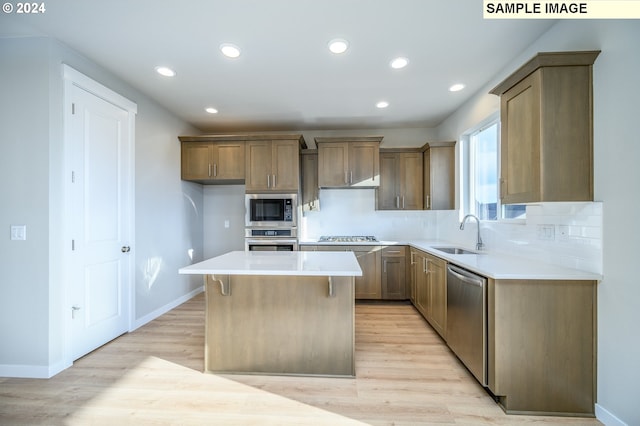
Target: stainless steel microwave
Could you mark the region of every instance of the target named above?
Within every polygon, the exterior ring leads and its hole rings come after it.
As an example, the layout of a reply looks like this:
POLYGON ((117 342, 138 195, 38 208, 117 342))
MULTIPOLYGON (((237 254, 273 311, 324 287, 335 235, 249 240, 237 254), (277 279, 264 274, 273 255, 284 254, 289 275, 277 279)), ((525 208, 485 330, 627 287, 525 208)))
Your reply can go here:
POLYGON ((245 227, 297 227, 297 194, 246 194, 245 199, 245 227))

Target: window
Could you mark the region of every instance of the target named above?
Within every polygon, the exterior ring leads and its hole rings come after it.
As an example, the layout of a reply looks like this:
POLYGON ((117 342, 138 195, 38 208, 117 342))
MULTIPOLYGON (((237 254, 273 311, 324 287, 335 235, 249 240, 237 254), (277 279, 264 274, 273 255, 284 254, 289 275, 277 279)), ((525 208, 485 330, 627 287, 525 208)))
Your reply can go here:
POLYGON ((499 195, 499 120, 495 116, 469 133, 462 139, 468 142, 462 146, 467 160, 463 162, 462 170, 467 170, 467 176, 463 176, 463 182, 467 182, 467 190, 463 192, 466 199, 465 205, 468 212, 476 215, 480 220, 525 219, 525 205, 501 205, 499 195))

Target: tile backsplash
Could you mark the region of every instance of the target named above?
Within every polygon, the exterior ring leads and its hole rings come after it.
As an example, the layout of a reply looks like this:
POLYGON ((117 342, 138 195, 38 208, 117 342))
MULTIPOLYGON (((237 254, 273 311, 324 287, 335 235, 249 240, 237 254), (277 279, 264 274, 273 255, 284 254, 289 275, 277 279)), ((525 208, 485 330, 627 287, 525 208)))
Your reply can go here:
MULTIPOLYGON (((557 203, 544 203, 527 206, 526 221, 520 221, 516 223, 483 221, 481 227, 481 235, 488 251, 505 253, 556 265, 579 269, 602 274, 602 245, 603 207, 601 202, 559 202, 557 203)), ((463 232, 459 230, 459 217, 457 212, 446 217, 442 217, 438 224, 438 238, 473 247, 475 243, 477 229, 475 223, 469 223, 463 232)))
MULTIPOLYGON (((514 222, 497 222, 483 221, 481 225, 481 235, 487 251, 508 254, 561 266, 602 273, 602 203, 597 202, 545 203, 527 206, 526 220, 514 222)), ((317 212, 305 212, 300 223, 300 239, 314 239, 324 235, 374 235, 382 240, 441 240, 474 248, 477 230, 475 222, 469 222, 463 231, 459 231, 460 215, 458 210, 440 211, 375 211, 375 189, 326 190, 321 190, 321 210, 317 212)))

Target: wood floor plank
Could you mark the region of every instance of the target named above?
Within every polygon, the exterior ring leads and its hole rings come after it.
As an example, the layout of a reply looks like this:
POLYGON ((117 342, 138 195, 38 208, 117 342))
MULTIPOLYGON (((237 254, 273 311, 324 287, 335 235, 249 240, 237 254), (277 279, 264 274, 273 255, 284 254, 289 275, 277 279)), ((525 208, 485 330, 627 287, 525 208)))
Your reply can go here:
POLYGON ((49 380, 0 378, 0 425, 106 425, 387 425, 515 425, 519 424, 570 425, 599 425, 596 419, 506 415, 450 351, 440 337, 409 304, 356 304, 356 379, 345 378, 204 374, 204 297, 200 295, 132 333, 122 336, 79 360, 71 367, 49 380))

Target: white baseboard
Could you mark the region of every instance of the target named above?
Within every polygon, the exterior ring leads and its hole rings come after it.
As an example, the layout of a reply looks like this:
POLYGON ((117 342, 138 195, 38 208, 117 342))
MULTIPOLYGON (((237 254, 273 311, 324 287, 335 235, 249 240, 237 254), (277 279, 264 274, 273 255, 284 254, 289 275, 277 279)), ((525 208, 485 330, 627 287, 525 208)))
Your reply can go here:
POLYGON ((595 406, 595 412, 596 418, 606 426, 629 426, 624 422, 618 418, 609 411, 597 403, 595 406))
POLYGON ((181 297, 169 303, 138 319, 134 321, 130 330, 129 331, 131 332, 139 328, 166 313, 204 291, 204 286, 201 286, 181 297))
POLYGON ((72 365, 64 361, 63 361, 56 364, 47 366, 29 365, 0 365, 0 377, 24 378, 47 379, 52 377, 72 365))

